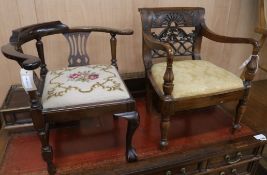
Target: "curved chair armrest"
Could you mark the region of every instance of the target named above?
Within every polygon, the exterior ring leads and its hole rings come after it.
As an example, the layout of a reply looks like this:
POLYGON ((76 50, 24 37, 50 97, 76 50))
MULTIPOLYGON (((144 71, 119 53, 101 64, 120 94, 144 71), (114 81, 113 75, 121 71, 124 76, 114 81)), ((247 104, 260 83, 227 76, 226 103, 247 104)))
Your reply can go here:
POLYGON ((171 44, 165 43, 163 43, 155 39, 150 35, 146 33, 143 32, 143 35, 144 41, 147 45, 149 48, 154 49, 162 50, 166 52, 168 54, 166 55, 171 55, 171 57, 174 53, 173 48, 169 45, 171 44))
POLYGON ((167 52, 167 64, 163 79, 164 79, 163 88, 164 95, 168 98, 172 93, 174 84, 173 86, 173 84, 174 76, 172 68, 173 58, 174 53, 173 49, 169 44, 160 42, 156 40, 151 36, 148 34, 143 32, 143 37, 144 41, 147 45, 149 47, 152 49, 157 49, 162 50, 167 52))
POLYGON ((253 53, 251 53, 255 55, 258 54, 260 46, 259 45, 258 41, 254 39, 250 38, 245 38, 233 37, 225 36, 217 34, 212 31, 206 26, 205 22, 203 22, 201 23, 202 31, 202 35, 209 39, 217 42, 228 43, 238 43, 249 44, 253 45, 253 53))
POLYGON ((80 27, 77 27, 71 28, 66 32, 101 32, 113 34, 118 35, 132 35, 134 33, 133 30, 129 29, 117 29, 105 27, 93 26, 84 26, 80 27))
POLYGON ((21 67, 27 70, 33 70, 39 67, 41 63, 40 59, 37 57, 25 54, 22 53, 17 51, 14 46, 10 44, 7 44, 3 46, 2 45, 1 50, 4 55, 5 56, 10 59, 17 61, 21 67))

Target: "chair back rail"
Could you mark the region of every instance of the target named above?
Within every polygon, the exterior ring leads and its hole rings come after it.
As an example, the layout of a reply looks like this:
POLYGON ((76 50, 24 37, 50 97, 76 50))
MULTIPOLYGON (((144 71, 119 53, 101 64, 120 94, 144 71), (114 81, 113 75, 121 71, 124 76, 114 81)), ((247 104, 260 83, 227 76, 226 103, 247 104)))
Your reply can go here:
POLYGON ((10 38, 10 43, 6 45, 1 48, 2 52, 6 57, 17 61, 20 66, 25 69, 29 70, 33 70, 39 67, 41 68, 40 75, 41 78, 44 79, 46 74, 48 71, 45 61, 45 57, 43 45, 42 38, 49 35, 59 34, 63 34, 67 40, 69 44, 70 53, 68 61, 69 61, 69 66, 80 66, 89 64, 89 57, 86 50, 86 42, 91 32, 97 32, 110 33, 111 37, 110 41, 111 47, 111 64, 118 68, 117 64, 116 55, 116 44, 117 42, 116 35, 132 35, 133 31, 129 29, 124 30, 102 27, 95 26, 89 27, 82 27, 70 28, 64 24, 59 21, 51 21, 53 22, 42 23, 28 26, 13 30, 12 35, 10 38), (36 46, 38 57, 30 55, 24 54, 21 46, 25 43, 32 40, 36 40, 36 46))
MULTIPOLYGON (((143 8, 139 9, 141 16, 143 32, 151 35, 157 40, 161 42, 168 43, 172 48, 174 52, 174 56, 192 56, 192 59, 200 59, 200 53, 202 37, 200 34, 201 27, 200 26, 201 20, 203 20, 205 11, 204 8, 195 7, 184 7, 182 8, 176 7, 174 8, 143 8), (187 33, 185 28, 193 28, 192 32, 187 33), (158 30, 162 29, 161 31, 157 32, 158 30)), ((145 61, 145 66, 149 69, 151 62, 153 58, 165 57, 168 55, 165 51, 154 49, 143 48, 144 51, 149 53, 145 53, 146 57, 148 57, 145 61)), ((147 47, 144 44, 143 47, 147 47)))

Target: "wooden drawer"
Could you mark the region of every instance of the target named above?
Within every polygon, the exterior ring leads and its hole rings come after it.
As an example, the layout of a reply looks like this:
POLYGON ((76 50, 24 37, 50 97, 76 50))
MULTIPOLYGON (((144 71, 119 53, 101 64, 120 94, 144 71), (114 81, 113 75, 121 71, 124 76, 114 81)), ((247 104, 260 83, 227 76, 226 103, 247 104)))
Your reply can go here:
POLYGON ((238 163, 241 162, 252 159, 255 157, 258 149, 258 147, 251 147, 253 148, 249 148, 241 150, 237 150, 232 152, 226 153, 222 155, 219 155, 208 160, 207 168, 210 169, 219 167, 229 165, 233 165, 238 163))
POLYGON ((199 163, 197 164, 193 164, 168 168, 157 171, 146 173, 146 175, 190 175, 244 175, 251 174, 251 167, 256 163, 252 161, 252 162, 247 161, 245 162, 235 166, 231 166, 219 167, 215 169, 213 169, 199 170, 199 163))
POLYGON ((199 172, 199 164, 197 163, 190 163, 192 164, 181 165, 169 167, 166 167, 158 169, 155 171, 147 173, 145 174, 153 175, 151 174, 156 175, 181 175, 194 174, 199 172))
POLYGON ((245 161, 245 162, 235 166, 229 166, 219 167, 214 169, 210 169, 202 170, 199 169, 200 163, 196 163, 187 165, 174 167, 170 168, 163 169, 156 171, 148 173, 145 174, 148 175, 146 174, 153 175, 242 175, 249 174, 251 173, 251 169, 252 165, 256 162, 245 161))
POLYGON ((248 163, 246 163, 236 166, 234 166, 229 168, 221 169, 212 173, 208 173, 204 175, 247 175, 251 173, 250 168, 252 163, 253 165, 253 162, 252 162, 248 163))
POLYGON ((211 152, 211 154, 207 153, 201 157, 188 158, 186 161, 178 163, 178 158, 172 162, 168 162, 168 164, 157 167, 145 172, 139 173, 146 175, 239 175, 254 174, 258 162, 261 158, 261 155, 264 145, 255 144, 257 145, 244 145, 240 148, 220 150, 222 148, 218 148, 218 152, 211 152))

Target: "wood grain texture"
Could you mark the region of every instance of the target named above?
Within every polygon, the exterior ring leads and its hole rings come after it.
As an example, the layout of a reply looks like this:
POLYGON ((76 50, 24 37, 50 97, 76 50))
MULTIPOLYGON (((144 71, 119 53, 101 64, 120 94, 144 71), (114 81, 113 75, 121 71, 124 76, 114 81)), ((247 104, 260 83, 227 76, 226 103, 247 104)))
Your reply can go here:
MULTIPOLYGON (((142 58, 141 38, 141 22, 138 8, 145 7, 156 7, 185 6, 193 7, 200 6, 206 9, 206 19, 208 27, 220 34, 241 37, 250 37, 259 38, 259 34, 255 34, 254 29, 257 24, 257 3, 253 0, 208 0, 204 1, 198 0, 133 0, 116 0, 112 1, 108 0, 30 0, 0 0, 0 20, 2 23, 0 31, 0 45, 6 44, 13 29, 21 27, 30 24, 56 20, 60 20, 71 27, 89 25, 122 28, 131 28, 135 31, 134 35, 125 37, 117 37, 118 41, 117 52, 118 65, 121 73, 142 72, 144 69, 142 58)), ((204 39, 202 46, 202 58, 210 61, 240 76, 241 71, 237 68, 250 54, 251 46, 228 44, 221 44, 204 39)), ((63 35, 46 39, 44 41, 45 56, 47 61, 48 69, 52 70, 67 66, 68 50, 68 44, 63 35)), ((88 51, 92 65, 96 62, 101 63, 109 63, 111 58, 110 53, 109 35, 93 34, 88 38, 88 51), (98 41, 97 44, 89 44, 98 41)), ((2 54, 0 56, 0 73, 1 77, 0 88, 0 104, 1 104, 8 89, 11 84, 20 83, 17 63, 6 60, 2 54)), ((26 53, 37 55, 35 49, 30 48, 36 43, 30 43, 23 48, 26 53)), ((261 55, 261 64, 267 66, 267 58, 267 52, 263 49, 261 55)), ((259 69, 256 79, 267 79, 267 74, 259 69)))

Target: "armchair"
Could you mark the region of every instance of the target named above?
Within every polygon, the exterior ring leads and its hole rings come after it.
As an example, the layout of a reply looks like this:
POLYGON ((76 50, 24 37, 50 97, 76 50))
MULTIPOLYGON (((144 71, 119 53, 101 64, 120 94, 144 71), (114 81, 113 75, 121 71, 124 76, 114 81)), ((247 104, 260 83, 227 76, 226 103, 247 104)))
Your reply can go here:
POLYGON ((54 122, 62 122, 76 120, 80 120, 88 117, 100 116, 106 114, 114 115, 115 119, 119 118, 123 118, 128 121, 128 125, 126 137, 126 158, 129 163, 137 160, 137 155, 132 143, 132 138, 135 131, 139 125, 139 116, 135 107, 135 101, 128 91, 117 70, 118 69, 116 57, 116 35, 129 35, 133 34, 133 30, 118 30, 109 28, 95 27, 90 27, 70 28, 59 21, 42 23, 24 27, 14 30, 10 39, 10 43, 2 46, 2 53, 8 58, 16 61, 22 68, 33 72, 34 80, 37 90, 33 89, 28 91, 30 97, 32 121, 40 139, 42 156, 47 165, 48 174, 56 174, 56 169, 53 163, 53 150, 49 143, 49 123, 54 122), (68 59, 69 67, 53 71, 48 71, 45 59, 42 38, 58 34, 63 34, 69 43, 70 50, 70 54, 68 59), (87 39, 92 32, 110 33, 111 37, 110 41, 111 47, 111 65, 89 65, 90 60, 86 50, 87 39), (34 56, 23 53, 22 45, 32 40, 36 40, 36 47, 38 56, 34 56), (40 79, 34 71, 40 67, 40 79))
POLYGON ((259 50, 259 46, 256 40, 248 38, 238 38, 223 36, 217 34, 213 32, 206 26, 204 16, 205 11, 204 8, 194 7, 174 7, 172 8, 143 8, 139 9, 141 15, 143 43, 143 58, 146 72, 147 86, 147 108, 148 112, 153 103, 159 111, 161 115, 161 121, 160 126, 161 136, 160 145, 161 149, 167 148, 168 142, 168 132, 170 125, 170 117, 177 111, 210 106, 230 101, 239 100, 236 110, 236 114, 233 120, 233 132, 240 128, 240 121, 245 111, 251 82, 256 72, 258 59, 257 56, 259 50), (231 73, 207 61, 201 60, 201 43, 203 37, 217 42, 250 44, 253 48, 251 58, 245 69, 245 75, 243 80, 231 73), (175 61, 180 57, 190 56, 193 60, 183 60, 175 61), (193 31, 189 33, 185 32, 193 27, 193 31))

